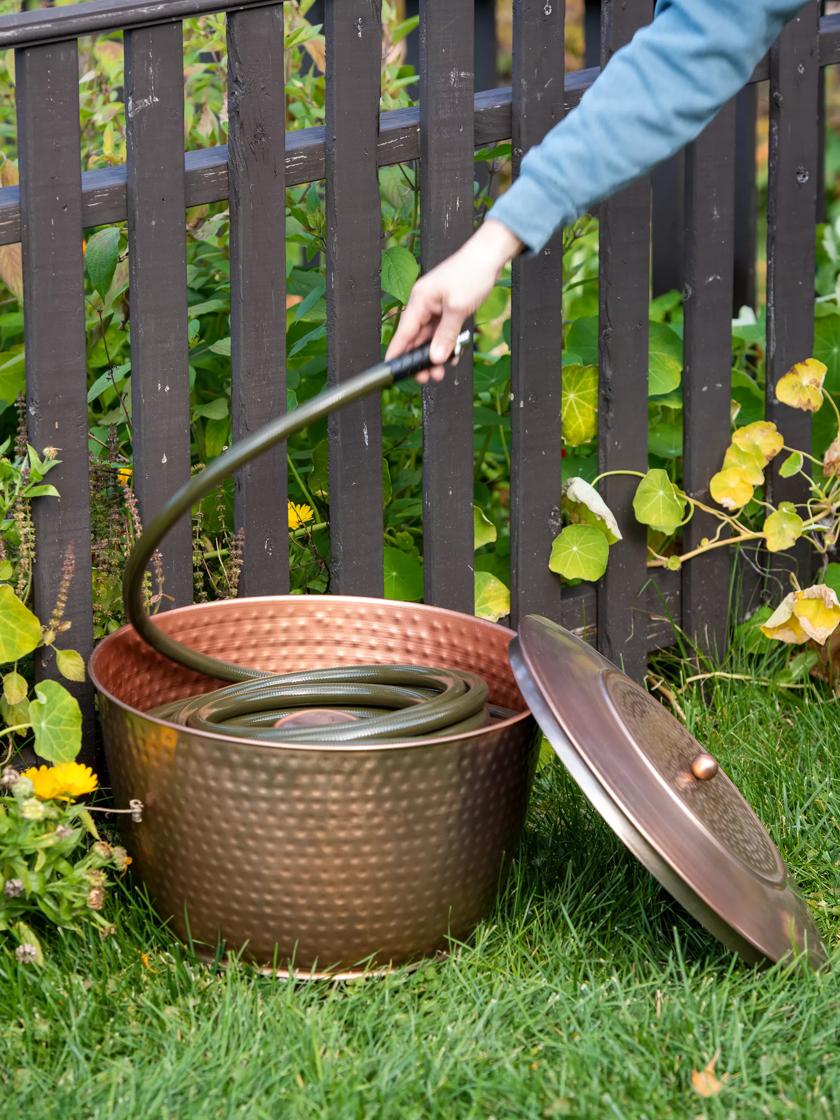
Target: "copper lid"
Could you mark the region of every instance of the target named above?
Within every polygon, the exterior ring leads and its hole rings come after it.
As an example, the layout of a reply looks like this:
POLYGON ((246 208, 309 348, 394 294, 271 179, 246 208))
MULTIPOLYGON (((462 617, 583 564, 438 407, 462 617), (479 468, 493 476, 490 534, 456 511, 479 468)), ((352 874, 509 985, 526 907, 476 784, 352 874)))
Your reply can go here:
POLYGON ((638 859, 682 905, 727 946, 739 952, 748 962, 778 961, 794 949, 805 952, 814 968, 825 962, 824 946, 804 904, 791 888, 785 864, 756 815, 714 759, 658 701, 581 640, 543 617, 532 615, 525 618, 508 652, 520 689, 550 743, 588 799, 638 859))

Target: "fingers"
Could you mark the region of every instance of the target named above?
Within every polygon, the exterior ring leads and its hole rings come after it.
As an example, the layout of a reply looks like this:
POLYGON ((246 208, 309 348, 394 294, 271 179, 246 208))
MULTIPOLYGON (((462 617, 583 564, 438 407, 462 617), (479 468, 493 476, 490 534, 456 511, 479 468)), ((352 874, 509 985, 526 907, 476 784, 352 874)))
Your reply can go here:
POLYGON ((461 310, 446 306, 443 310, 440 321, 433 335, 430 353, 430 359, 439 367, 453 355, 459 334, 466 316, 461 310))
POLYGON ((402 313, 400 320, 386 353, 386 361, 420 344, 428 338, 431 332, 428 326, 432 312, 421 285, 415 285, 408 302, 402 313))

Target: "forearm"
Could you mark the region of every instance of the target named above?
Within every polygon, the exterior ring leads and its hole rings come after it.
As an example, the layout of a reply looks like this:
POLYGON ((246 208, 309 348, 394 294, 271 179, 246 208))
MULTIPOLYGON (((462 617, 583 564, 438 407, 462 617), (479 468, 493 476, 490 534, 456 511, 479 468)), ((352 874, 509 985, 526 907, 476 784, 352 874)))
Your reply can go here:
POLYGON ((533 251, 541 249, 558 226, 568 224, 595 203, 621 189, 695 138, 725 102, 743 86, 788 19, 802 6, 793 0, 660 0, 655 20, 614 56, 576 109, 524 157, 519 178, 487 215, 502 223, 533 251))

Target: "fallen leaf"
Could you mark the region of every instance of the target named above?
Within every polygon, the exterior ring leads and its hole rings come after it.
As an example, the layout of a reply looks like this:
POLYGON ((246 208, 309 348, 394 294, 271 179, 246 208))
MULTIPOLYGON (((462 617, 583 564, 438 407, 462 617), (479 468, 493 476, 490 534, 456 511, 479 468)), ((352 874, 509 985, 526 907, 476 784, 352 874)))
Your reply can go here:
POLYGON ((691 1081, 693 1089, 702 1097, 713 1097, 719 1095, 729 1075, 724 1073, 721 1079, 715 1075, 715 1069, 719 1056, 717 1051, 710 1061, 703 1070, 699 1071, 692 1069, 691 1074, 691 1081))

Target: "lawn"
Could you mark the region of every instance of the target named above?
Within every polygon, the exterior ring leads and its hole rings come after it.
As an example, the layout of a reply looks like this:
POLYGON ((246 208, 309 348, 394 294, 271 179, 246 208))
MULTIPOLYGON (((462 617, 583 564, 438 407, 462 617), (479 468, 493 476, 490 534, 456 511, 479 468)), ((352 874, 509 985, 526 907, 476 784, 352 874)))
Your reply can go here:
MULTIPOLYGON (((499 906, 470 943, 414 972, 343 985, 277 983, 241 965, 216 973, 191 959, 128 888, 112 914, 120 929, 112 939, 47 938, 45 968, 18 965, 9 951, 0 955, 0 1079, 5 1116, 37 1118, 372 1117, 708 1117, 828 1117, 840 1115, 838 940, 838 782, 840 738, 837 704, 824 693, 782 692, 739 681, 718 680, 690 686, 678 696, 690 727, 713 748, 765 821, 817 916, 835 967, 816 976, 791 967, 754 970, 743 965, 693 922, 628 855, 553 761, 538 774, 526 837, 499 906), (703 1098, 691 1081, 718 1053, 719 1095, 703 1098)), ((727 669, 744 671, 736 656, 727 669)))

